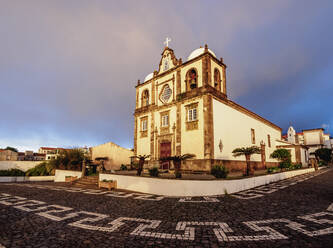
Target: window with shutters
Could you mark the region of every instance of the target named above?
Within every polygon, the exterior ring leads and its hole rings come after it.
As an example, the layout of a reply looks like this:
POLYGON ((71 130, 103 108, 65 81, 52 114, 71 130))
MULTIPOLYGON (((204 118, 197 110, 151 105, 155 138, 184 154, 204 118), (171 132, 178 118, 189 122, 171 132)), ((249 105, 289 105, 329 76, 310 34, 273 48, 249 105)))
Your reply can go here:
POLYGON ((198 129, 198 103, 193 103, 185 106, 187 115, 186 118, 186 130, 194 130, 198 129))

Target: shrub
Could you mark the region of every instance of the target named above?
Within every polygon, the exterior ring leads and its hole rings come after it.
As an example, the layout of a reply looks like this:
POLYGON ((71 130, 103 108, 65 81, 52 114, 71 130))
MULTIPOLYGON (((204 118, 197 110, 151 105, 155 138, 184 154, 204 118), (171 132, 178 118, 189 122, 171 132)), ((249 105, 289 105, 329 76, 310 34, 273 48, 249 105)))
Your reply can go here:
POLYGON ((103 179, 102 182, 113 182, 113 180, 111 180, 103 179))
POLYGON ((289 150, 282 148, 278 148, 280 149, 276 149, 270 156, 272 158, 274 158, 280 161, 280 162, 279 166, 281 170, 284 168, 289 168, 291 165, 291 154, 289 150))
POLYGON ((298 169, 302 168, 302 164, 300 162, 299 164, 295 164, 293 165, 294 169, 298 169))
POLYGON ((271 168, 267 168, 267 173, 275 173, 279 171, 280 169, 277 167, 269 167, 271 168))
POLYGON ((159 171, 157 167, 152 167, 154 168, 149 168, 149 175, 153 177, 158 177, 159 173, 159 171))
POLYGON ((47 162, 43 162, 26 171, 25 175, 28 176, 46 176, 53 175, 54 173, 54 169, 53 165, 47 163, 47 162))
POLYGON ((21 170, 17 169, 11 169, 9 170, 0 170, 0 176, 25 176, 25 172, 21 170))
POLYGON ((178 171, 176 172, 175 173, 175 177, 178 178, 182 178, 182 174, 178 171))
POLYGON ((226 178, 229 172, 228 171, 223 165, 216 165, 214 166, 213 166, 211 170, 211 174, 217 178, 226 178))
POLYGON ((125 171, 123 170, 127 170, 127 166, 123 164, 120 166, 120 170, 125 171))

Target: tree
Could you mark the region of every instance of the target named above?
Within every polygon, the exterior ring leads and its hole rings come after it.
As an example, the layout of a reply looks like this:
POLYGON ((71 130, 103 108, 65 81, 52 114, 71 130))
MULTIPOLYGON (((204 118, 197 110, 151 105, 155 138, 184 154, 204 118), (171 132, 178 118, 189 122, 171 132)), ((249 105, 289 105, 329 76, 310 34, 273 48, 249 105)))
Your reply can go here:
POLYGON ((283 167, 284 168, 286 168, 290 166, 291 164, 291 154, 289 150, 282 148, 278 148, 280 149, 276 149, 270 156, 272 158, 274 158, 280 161, 279 165, 282 172, 283 167))
POLYGON ((81 170, 81 165, 82 167, 83 160, 88 160, 88 156, 84 153, 82 149, 76 148, 72 148, 74 149, 70 149, 62 150, 58 156, 54 159, 50 160, 50 164, 54 165, 56 169, 57 168, 61 168, 71 170, 69 169, 77 170, 81 170))
POLYGON ((318 149, 314 152, 315 154, 316 159, 319 161, 321 160, 322 161, 326 164, 330 163, 332 160, 332 149, 326 148, 320 148, 318 149))
POLYGON ((173 161, 175 173, 176 178, 180 178, 182 177, 181 170, 181 165, 182 161, 184 161, 191 158, 193 158, 196 156, 193 154, 182 154, 184 155, 173 156, 163 157, 165 158, 160 158, 160 161, 173 161))
POLYGON ((141 175, 143 168, 145 160, 149 157, 151 156, 149 155, 136 155, 138 156, 134 156, 134 157, 139 159, 139 163, 136 169, 137 169, 137 175, 140 176, 141 176, 141 175))
POLYGON ((13 147, 8 146, 4 149, 6 150, 10 150, 14 152, 18 152, 18 149, 17 149, 13 147))
POLYGON ((244 156, 245 154, 246 162, 246 171, 245 175, 248 176, 251 174, 252 176, 254 173, 254 172, 252 168, 250 163, 250 159, 253 154, 261 154, 261 150, 259 147, 255 146, 250 146, 252 147, 247 147, 237 148, 232 151, 234 157, 244 156))

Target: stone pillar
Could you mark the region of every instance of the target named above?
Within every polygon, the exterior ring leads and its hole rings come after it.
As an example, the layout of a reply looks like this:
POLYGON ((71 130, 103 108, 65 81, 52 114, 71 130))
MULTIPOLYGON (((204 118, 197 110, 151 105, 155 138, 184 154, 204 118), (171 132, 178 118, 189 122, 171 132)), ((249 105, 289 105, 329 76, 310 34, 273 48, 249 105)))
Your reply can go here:
POLYGON ((262 166, 265 170, 266 168, 266 162, 265 147, 265 143, 262 142, 260 145, 261 145, 261 158, 262 166))

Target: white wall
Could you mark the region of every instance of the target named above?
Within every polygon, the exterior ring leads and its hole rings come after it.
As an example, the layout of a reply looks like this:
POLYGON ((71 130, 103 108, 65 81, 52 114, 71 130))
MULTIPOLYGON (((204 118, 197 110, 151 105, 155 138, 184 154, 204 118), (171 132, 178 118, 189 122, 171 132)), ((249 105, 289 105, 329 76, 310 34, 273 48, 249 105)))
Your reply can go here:
POLYGON ((204 159, 204 124, 203 103, 203 99, 193 99, 193 101, 189 101, 181 105, 181 153, 184 154, 188 153, 196 155, 195 159, 204 159), (196 130, 186 130, 186 123, 187 113, 185 105, 192 104, 193 103, 198 103, 197 112, 198 125, 198 129, 196 130))
POLYGON ((137 120, 137 155, 147 155, 151 154, 150 151, 150 143, 151 129, 152 117, 151 113, 146 113, 141 115, 136 118, 137 120), (147 135, 147 137, 141 137, 141 121, 140 119, 145 116, 148 116, 147 135))
POLYGON ((54 180, 56 182, 65 182, 65 177, 68 176, 74 176, 72 177, 78 176, 76 177, 81 178, 81 176, 82 172, 80 171, 61 170, 57 169, 55 173, 54 180))
POLYGON ((23 171, 27 171, 29 169, 34 167, 44 161, 0 161, 0 170, 17 169, 19 169, 23 171))
POLYGON ((229 194, 245 190, 288 178, 298 175, 313 172, 314 168, 305 169, 286 172, 243 179, 233 180, 190 180, 162 179, 140 177, 109 174, 99 174, 99 180, 117 180, 117 188, 133 191, 151 194, 170 196, 204 196, 223 195, 226 190, 229 194))
POLYGON ((34 176, 32 177, 0 177, 0 182, 23 182, 40 181, 54 181, 55 176, 34 176))
MULTIPOLYGON (((276 162, 276 160, 270 158, 270 154, 275 150, 276 144, 276 139, 281 139, 281 131, 274 128, 260 121, 225 104, 213 99, 213 109, 214 115, 213 119, 214 125, 214 155, 215 159, 232 160, 245 160, 245 156, 234 158, 232 152, 235 148, 252 146, 255 145, 260 147, 260 142, 264 141, 266 145, 266 162, 276 162), (252 144, 251 135, 251 128, 255 129, 255 144, 252 144), (267 136, 269 133, 272 147, 268 148, 268 140, 267 136), (220 139, 221 139, 223 146, 222 154, 219 148, 220 139)), ((261 154, 251 156, 251 161, 261 161, 261 154)))
POLYGON ((307 145, 316 144, 320 144, 321 142, 320 143, 320 138, 321 130, 316 130, 314 131, 307 131, 305 132, 304 130, 304 137, 306 144, 307 145))

